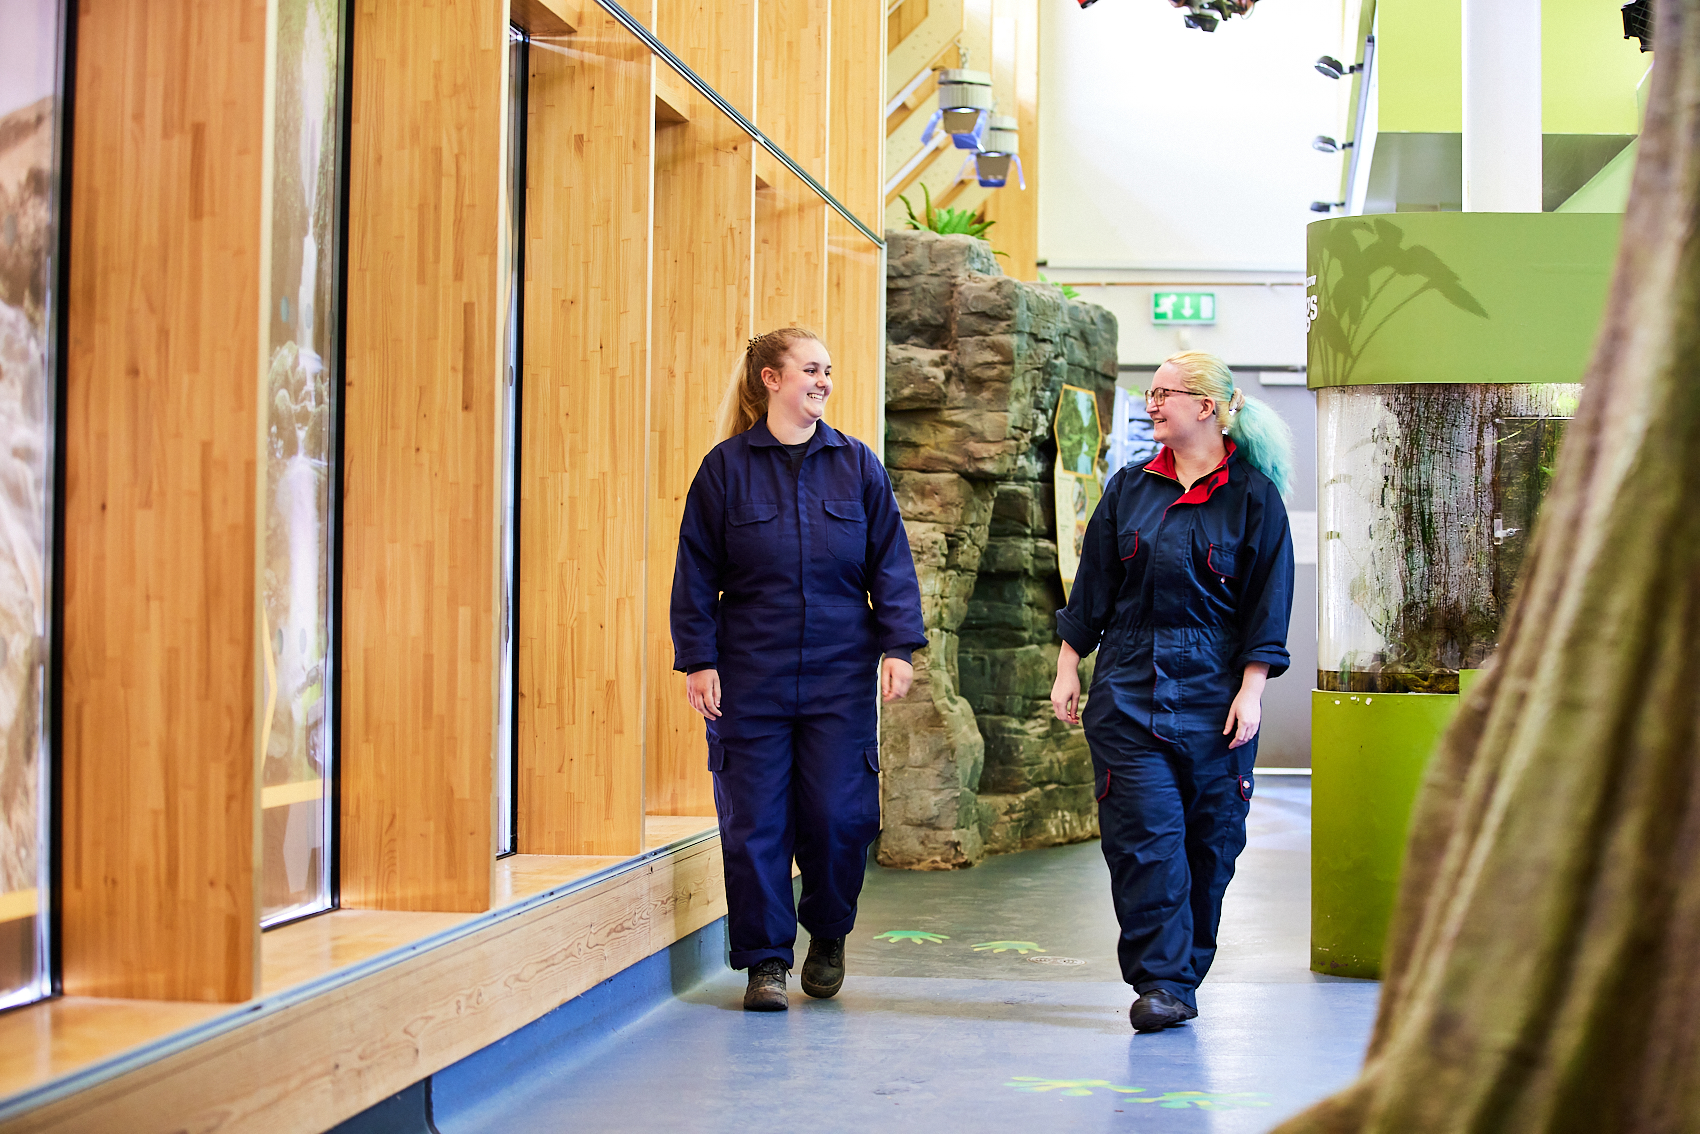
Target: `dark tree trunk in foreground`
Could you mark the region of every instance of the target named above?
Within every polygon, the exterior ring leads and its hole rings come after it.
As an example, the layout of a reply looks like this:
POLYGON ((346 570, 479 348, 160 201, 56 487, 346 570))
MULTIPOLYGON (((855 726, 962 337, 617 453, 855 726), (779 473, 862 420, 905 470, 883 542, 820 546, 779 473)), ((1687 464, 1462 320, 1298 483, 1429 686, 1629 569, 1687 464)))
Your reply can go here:
POLYGON ((1417 808, 1376 1027, 1363 1075, 1354 1085, 1279 1128, 1279 1134, 1700 1131, 1700 230, 1700 0, 1668 0, 1659 11, 1653 86, 1611 299, 1579 416, 1571 426, 1496 660, 1469 696, 1440 747, 1417 808))

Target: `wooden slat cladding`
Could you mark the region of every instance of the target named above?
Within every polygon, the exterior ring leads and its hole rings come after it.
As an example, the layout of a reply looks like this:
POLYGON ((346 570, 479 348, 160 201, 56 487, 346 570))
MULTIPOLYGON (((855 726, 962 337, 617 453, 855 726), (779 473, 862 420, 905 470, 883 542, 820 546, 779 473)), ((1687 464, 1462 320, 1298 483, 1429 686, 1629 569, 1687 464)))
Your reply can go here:
POLYGON ((79 27, 71 223, 65 524, 62 939, 65 990, 80 995, 236 1002, 255 995, 258 969, 254 721, 258 306, 266 24, 264 1, 116 0, 97 6, 84 0, 79 27))
POLYGON ((729 376, 751 335, 754 204, 752 140, 700 94, 694 103, 690 123, 656 131, 651 434, 651 481, 648 510, 651 558, 648 587, 646 812, 669 815, 706 815, 715 812, 703 721, 685 702, 683 674, 674 673, 669 614, 673 559, 686 494, 706 452, 715 444, 714 421, 729 376))
POLYGON ((642 843, 645 704, 646 529, 653 94, 652 57, 646 48, 597 7, 584 8, 580 33, 560 47, 534 42, 530 55, 523 421, 521 446, 518 668, 518 849, 537 854, 636 854, 642 843))
POLYGON ((829 73, 828 56, 831 5, 825 0, 760 0, 758 10, 756 112, 752 121, 804 170, 824 185, 827 175, 829 73))
POLYGON ((827 302, 824 335, 834 360, 834 388, 830 418, 834 425, 883 454, 885 338, 881 300, 883 277, 882 250, 835 212, 828 217, 827 302))
POLYGON ((766 173, 771 185, 757 188, 755 218, 755 328, 760 333, 785 325, 798 325, 823 334, 826 310, 826 240, 828 205, 788 168, 774 161, 766 173))
POLYGON ((1019 151, 1026 182, 1025 190, 1019 187, 1012 167, 1009 184, 986 197, 982 217, 998 223, 987 235, 1007 256, 999 259, 1005 272, 1012 277, 1029 281, 1038 279, 1039 112, 1039 17, 1038 0, 994 0, 993 17, 994 76, 999 91, 1014 91, 1014 106, 1003 106, 1002 112, 1016 117, 1019 131, 1019 151))
POLYGON ((501 0, 454 0, 423 6, 360 0, 355 16, 349 236, 343 536, 342 902, 351 907, 478 912, 489 907, 491 888, 496 586, 501 304, 499 286, 507 5, 501 0))
POLYGON ((757 0, 656 0, 656 35, 687 65, 739 112, 753 120, 755 113, 756 69, 757 0))
MULTIPOLYGON (((885 22, 877 5, 838 0, 831 5, 830 128, 826 188, 852 213, 878 232, 883 209, 884 101, 885 22)), ((915 6, 916 0, 909 0, 892 15, 915 6)), ((926 4, 921 0, 921 18, 925 16, 926 4)))

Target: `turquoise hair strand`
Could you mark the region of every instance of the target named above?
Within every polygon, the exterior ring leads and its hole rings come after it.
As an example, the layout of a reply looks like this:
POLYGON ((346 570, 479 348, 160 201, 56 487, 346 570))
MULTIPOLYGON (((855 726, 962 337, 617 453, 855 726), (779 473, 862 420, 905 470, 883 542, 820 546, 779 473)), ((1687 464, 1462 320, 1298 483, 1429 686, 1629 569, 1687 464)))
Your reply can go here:
POLYGON ((1288 496, 1291 488, 1293 469, 1293 441, 1290 426, 1266 403, 1242 393, 1243 405, 1232 417, 1227 433, 1237 446, 1237 455, 1268 477, 1283 497, 1288 496))

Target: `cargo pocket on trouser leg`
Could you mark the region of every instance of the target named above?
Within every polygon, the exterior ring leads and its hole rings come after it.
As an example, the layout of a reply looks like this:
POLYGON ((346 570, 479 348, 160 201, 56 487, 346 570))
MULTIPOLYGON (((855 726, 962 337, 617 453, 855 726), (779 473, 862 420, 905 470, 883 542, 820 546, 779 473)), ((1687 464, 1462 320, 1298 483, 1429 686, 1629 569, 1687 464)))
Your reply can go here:
POLYGON ((708 747, 708 756, 707 767, 710 772, 721 772, 724 768, 724 746, 711 743, 708 747))
POLYGON ((1112 775, 1111 771, 1107 770, 1095 777, 1095 798, 1098 802, 1102 803, 1109 793, 1112 775))
POLYGON ((860 812, 871 821, 873 833, 877 834, 881 824, 880 773, 880 758, 878 745, 864 746, 863 757, 867 769, 866 784, 862 791, 860 812))
POLYGON ((1237 786, 1239 797, 1242 801, 1249 803, 1252 798, 1254 790, 1254 779, 1250 773, 1244 773, 1236 776, 1237 786))

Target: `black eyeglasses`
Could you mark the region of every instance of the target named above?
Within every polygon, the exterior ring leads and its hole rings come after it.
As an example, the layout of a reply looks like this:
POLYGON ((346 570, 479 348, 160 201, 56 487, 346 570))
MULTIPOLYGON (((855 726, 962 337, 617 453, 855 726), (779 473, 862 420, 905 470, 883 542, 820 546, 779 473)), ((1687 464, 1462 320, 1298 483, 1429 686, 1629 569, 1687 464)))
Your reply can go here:
POLYGON ((1143 396, 1148 406, 1161 407, 1169 395, 1176 394, 1183 394, 1200 397, 1208 397, 1204 392, 1191 390, 1175 390, 1159 387, 1154 387, 1144 391, 1143 396))

